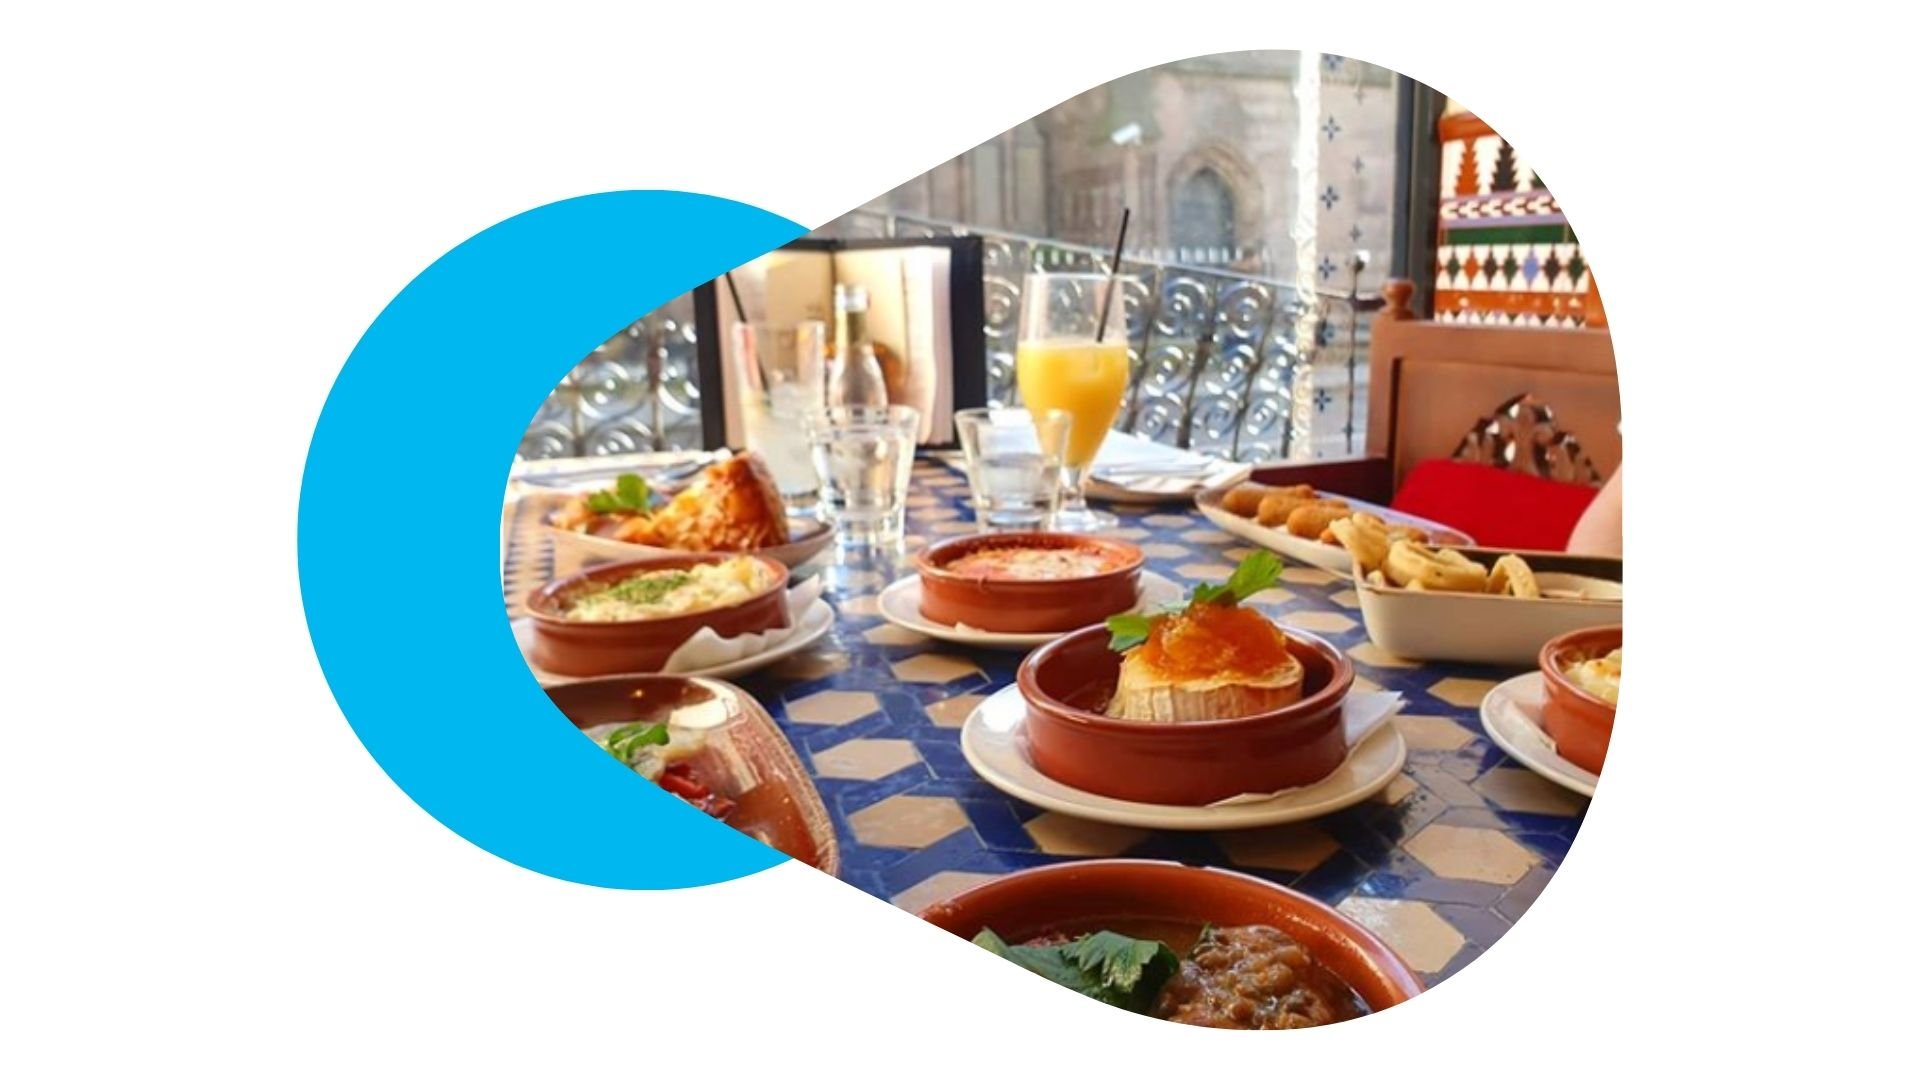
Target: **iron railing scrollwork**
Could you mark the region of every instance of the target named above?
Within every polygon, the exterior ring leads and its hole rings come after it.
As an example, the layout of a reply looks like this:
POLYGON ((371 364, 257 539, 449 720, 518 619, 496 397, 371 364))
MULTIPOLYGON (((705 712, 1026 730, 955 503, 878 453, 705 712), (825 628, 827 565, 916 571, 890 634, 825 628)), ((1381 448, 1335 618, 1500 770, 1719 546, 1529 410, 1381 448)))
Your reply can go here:
MULTIPOLYGON (((1379 301, 1358 291, 1364 257, 1353 260, 1347 291, 1303 293, 1298 287, 1269 278, 1144 258, 1126 259, 1121 270, 1138 281, 1123 297, 1133 366, 1130 389, 1115 427, 1142 437, 1243 461, 1359 454, 1363 449, 1368 315, 1379 301)), ((680 297, 626 328, 577 366, 546 401, 522 443, 521 456, 543 458, 702 446, 693 309, 690 297, 680 297)), ((1110 254, 1098 248, 906 216, 855 211, 821 231, 844 238, 979 235, 984 247, 985 343, 989 401, 1000 405, 1018 402, 1013 369, 1024 275, 1033 270, 1104 270, 1110 254)))
POLYGON ((623 329, 574 367, 546 399, 522 440, 519 455, 525 459, 602 455, 701 447, 702 436, 693 304, 690 295, 676 298, 623 329))

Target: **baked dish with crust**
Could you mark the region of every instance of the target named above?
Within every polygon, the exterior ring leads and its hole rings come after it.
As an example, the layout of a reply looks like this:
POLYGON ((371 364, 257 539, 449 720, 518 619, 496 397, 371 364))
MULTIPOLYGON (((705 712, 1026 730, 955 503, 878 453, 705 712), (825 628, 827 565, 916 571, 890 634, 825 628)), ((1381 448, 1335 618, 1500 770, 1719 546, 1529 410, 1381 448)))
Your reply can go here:
POLYGON ((746 453, 708 467, 691 485, 661 503, 642 478, 631 474, 621 476, 613 488, 574 496, 549 521, 557 528, 635 544, 692 552, 744 552, 786 544, 791 539, 785 510, 770 471, 756 454, 746 453))

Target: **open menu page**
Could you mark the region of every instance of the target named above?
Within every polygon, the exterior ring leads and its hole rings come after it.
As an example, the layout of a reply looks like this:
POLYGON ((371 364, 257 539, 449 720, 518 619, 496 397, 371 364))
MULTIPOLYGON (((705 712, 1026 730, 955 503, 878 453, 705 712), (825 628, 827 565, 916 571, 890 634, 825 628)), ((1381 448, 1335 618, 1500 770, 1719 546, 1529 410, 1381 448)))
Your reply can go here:
MULTIPOLYGON (((835 285, 864 286, 869 298, 868 330, 888 381, 889 401, 914 407, 921 414, 921 444, 948 444, 954 439, 953 332, 951 301, 952 252, 943 246, 928 246, 836 250, 780 249, 735 270, 732 276, 750 317, 776 322, 818 320, 825 324, 831 348, 835 285)), ((722 365, 729 391, 725 395, 727 444, 737 446, 745 444, 744 399, 761 390, 761 378, 739 354, 734 337, 738 316, 722 282, 718 294, 722 365)))

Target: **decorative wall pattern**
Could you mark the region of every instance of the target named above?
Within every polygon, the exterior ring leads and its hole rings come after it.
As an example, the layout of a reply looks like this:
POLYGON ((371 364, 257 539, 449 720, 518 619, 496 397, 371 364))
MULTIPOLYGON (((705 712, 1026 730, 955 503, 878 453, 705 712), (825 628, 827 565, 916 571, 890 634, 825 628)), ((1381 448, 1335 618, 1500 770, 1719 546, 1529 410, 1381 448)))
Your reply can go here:
POLYGON ((1387 198, 1394 185, 1393 141, 1388 135, 1397 118, 1390 71, 1334 54, 1318 54, 1319 77, 1312 130, 1316 145, 1315 237, 1317 250, 1314 289, 1323 294, 1340 294, 1344 302, 1322 304, 1314 327, 1313 372, 1296 396, 1296 426, 1319 458, 1358 455, 1364 450, 1368 388, 1367 347, 1375 295, 1384 284, 1387 260, 1373 255, 1393 251, 1392 218, 1387 198))
POLYGON ((1460 111, 1440 119, 1441 165, 1440 216, 1433 314, 1438 321, 1571 327, 1585 324, 1599 305, 1579 243, 1551 192, 1515 148, 1477 116, 1460 111))

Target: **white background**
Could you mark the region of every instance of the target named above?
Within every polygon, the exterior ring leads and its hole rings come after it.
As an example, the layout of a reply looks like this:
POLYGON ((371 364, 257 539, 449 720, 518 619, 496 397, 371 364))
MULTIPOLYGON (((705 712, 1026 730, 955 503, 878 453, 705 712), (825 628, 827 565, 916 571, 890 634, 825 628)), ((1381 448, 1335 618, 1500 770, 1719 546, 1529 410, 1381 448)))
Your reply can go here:
POLYGON ((1828 4, 1696 14, 1686 5, 1156 4, 874 4, 826 5, 399 5, 332 2, 301 15, 197 3, 14 9, 0 38, 3 205, 6 627, 0 1066, 20 1076, 189 1069, 204 1076, 343 1071, 538 1075, 810 1065, 843 1075, 1112 1074, 1317 1070, 1319 1075, 1578 1075, 1663 1065, 1801 1072, 1866 1064, 1912 1024, 1911 463, 1911 186, 1896 159, 1913 121, 1872 107, 1906 100, 1904 38, 1828 4), (293 567, 297 485, 309 432, 334 373, 374 314, 417 270, 478 229, 537 203, 605 189, 669 186, 731 196, 815 225, 1090 85, 1183 56, 1256 47, 1320 49, 1395 67, 1466 101, 1549 175, 1606 290, 1634 459, 1630 504, 1636 667, 1606 787, 1553 886, 1499 946, 1436 992, 1365 1022, 1277 1037, 1193 1031, 1125 1015, 1051 988, 864 895, 791 866, 723 887, 668 894, 621 894, 558 883, 500 862, 441 829, 383 777, 338 715, 306 642, 293 567), (214 517, 180 517, 172 496, 186 483, 223 492, 214 517))

